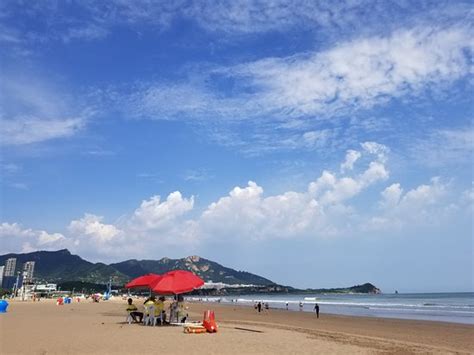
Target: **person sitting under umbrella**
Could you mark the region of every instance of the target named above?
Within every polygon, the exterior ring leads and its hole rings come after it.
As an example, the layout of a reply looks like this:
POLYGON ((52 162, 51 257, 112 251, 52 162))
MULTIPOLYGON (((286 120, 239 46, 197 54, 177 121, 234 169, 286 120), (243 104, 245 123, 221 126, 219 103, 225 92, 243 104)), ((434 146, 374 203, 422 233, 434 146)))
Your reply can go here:
POLYGON ((161 317, 161 323, 163 324, 166 320, 166 313, 164 309, 165 307, 164 303, 165 299, 165 297, 161 296, 155 303, 155 316, 157 317, 161 317))
POLYGON ((138 312, 138 308, 133 304, 133 302, 132 298, 128 298, 127 303, 128 301, 128 305, 126 309, 127 310, 134 321, 135 322, 141 323, 143 318, 143 314, 142 312, 138 312), (138 317, 138 321, 137 319, 138 317))

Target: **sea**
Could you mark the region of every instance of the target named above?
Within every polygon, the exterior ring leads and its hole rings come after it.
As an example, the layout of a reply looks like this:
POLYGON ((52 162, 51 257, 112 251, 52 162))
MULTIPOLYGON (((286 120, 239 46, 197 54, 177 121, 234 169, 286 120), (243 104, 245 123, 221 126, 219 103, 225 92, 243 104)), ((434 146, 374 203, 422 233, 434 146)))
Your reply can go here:
POLYGON ((342 315, 422 320, 450 322, 468 324, 474 324, 474 293, 467 292, 465 293, 409 293, 387 294, 278 294, 259 294, 219 297, 187 297, 191 300, 207 302, 219 302, 224 304, 245 305, 253 305, 257 302, 268 303, 270 309, 285 309, 288 302, 288 311, 314 312, 314 305, 318 302, 321 317, 325 313, 342 315))

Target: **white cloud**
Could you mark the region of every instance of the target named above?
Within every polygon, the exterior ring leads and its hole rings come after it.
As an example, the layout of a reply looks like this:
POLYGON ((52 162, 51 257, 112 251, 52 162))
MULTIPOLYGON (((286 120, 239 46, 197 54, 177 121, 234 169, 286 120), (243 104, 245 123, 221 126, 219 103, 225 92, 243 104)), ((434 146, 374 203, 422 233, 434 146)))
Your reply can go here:
POLYGON ((196 182, 205 181, 213 178, 213 177, 207 170, 203 168, 198 168, 200 169, 191 169, 186 171, 183 175, 183 179, 186 181, 192 181, 196 182))
POLYGON ((40 231, 38 237, 38 245, 43 246, 41 245, 46 245, 51 243, 55 243, 61 241, 62 241, 66 238, 60 233, 53 233, 51 234, 44 231, 40 231))
POLYGON ((31 237, 35 236, 35 232, 33 230, 29 229, 24 229, 17 223, 12 223, 12 224, 4 222, 0 226, 0 236, 3 237, 31 237))
POLYGON ((20 224, 4 222, 0 224, 0 248, 5 252, 25 252, 30 249, 53 250, 58 249, 65 246, 67 241, 66 237, 62 234, 58 233, 51 233, 41 230, 25 229, 20 224))
POLYGON ((48 41, 95 40, 103 38, 117 28, 125 28, 138 32, 149 28, 159 33, 166 30, 177 20, 194 21, 197 26, 212 34, 236 36, 256 33, 275 32, 286 33, 295 30, 309 30, 321 37, 330 37, 335 33, 350 36, 355 28, 364 33, 380 33, 412 21, 425 22, 431 18, 448 23, 458 19, 470 9, 467 4, 457 3, 447 5, 443 2, 420 8, 407 4, 384 2, 375 5, 371 0, 331 1, 330 6, 323 2, 276 0, 263 1, 259 0, 214 1, 210 2, 178 0, 174 1, 154 1, 114 0, 105 2, 101 1, 83 1, 76 3, 44 1, 28 7, 21 3, 10 2, 3 6, 2 40, 7 43, 37 42, 44 43, 48 41), (49 26, 36 26, 32 20, 40 17, 49 26))
POLYGON ((58 138, 68 137, 73 135, 85 126, 85 121, 81 118, 47 119, 35 117, 17 117, 13 119, 0 120, 0 131, 3 137, 3 144, 8 145, 19 145, 36 143, 58 138))
MULTIPOLYGON (((332 173, 328 171, 324 171, 321 176, 314 182, 310 183, 308 190, 310 194, 319 198, 321 204, 337 204, 353 197, 361 192, 365 188, 379 181, 383 181, 389 177, 389 173, 384 165, 385 159, 385 155, 381 155, 380 151, 386 151, 389 149, 384 146, 373 142, 367 142, 362 144, 365 152, 371 155, 376 155, 376 160, 370 162, 367 169, 355 177, 346 176, 338 178, 332 173), (366 149, 366 147, 371 147, 375 149, 366 149)), ((357 156, 357 159, 362 156, 361 152, 355 151, 351 151, 348 156, 357 156)), ((347 162, 348 157, 346 154, 346 159, 343 165, 347 162)), ((353 170, 355 159, 351 166, 353 170)))
POLYGON ((407 30, 400 30, 387 37, 374 37, 355 39, 321 52, 309 53, 283 58, 269 58, 241 65, 228 69, 227 74, 239 81, 248 88, 257 91, 256 99, 264 107, 271 107, 274 111, 295 117, 313 115, 335 115, 342 110, 371 107, 394 97, 400 97, 418 92, 427 87, 449 83, 469 73, 469 62, 466 50, 472 49, 472 34, 468 28, 458 27, 443 29, 421 27, 407 30))
POLYGON ((189 199, 183 198, 179 191, 174 192, 169 194, 165 201, 161 201, 160 196, 156 195, 147 200, 142 201, 141 206, 133 213, 132 222, 133 228, 140 230, 145 230, 162 228, 170 225, 174 220, 193 209, 194 203, 194 198, 192 195, 189 199))
POLYGON ((378 161, 383 162, 385 162, 387 158, 387 154, 389 153, 390 149, 386 146, 385 145, 374 142, 365 142, 361 144, 361 145, 364 150, 371 154, 377 155, 378 159, 378 161))
POLYGON ((428 130, 427 134, 423 137, 419 137, 410 145, 409 150, 411 156, 418 162, 426 166, 432 167, 436 167, 454 165, 458 165, 464 162, 472 162, 474 155, 474 128, 470 125, 465 127, 457 128, 436 129, 428 130))
POLYGON ((353 150, 348 150, 346 154, 346 156, 345 160, 341 165, 341 172, 343 172, 347 170, 352 170, 355 162, 361 157, 361 153, 357 151, 353 150))
POLYGON ((33 77, 25 79, 23 74, 13 77, 13 73, 6 73, 0 83, 0 133, 2 137, 1 145, 21 145, 37 143, 54 139, 72 136, 85 127, 88 119, 92 116, 92 109, 80 104, 78 100, 73 98, 56 88, 46 81, 33 77))
POLYGON ((471 203, 474 203, 474 181, 473 181, 470 189, 465 190, 463 193, 463 198, 467 201, 471 203))
POLYGON ((403 191, 399 183, 394 183, 381 192, 381 196, 382 194, 382 205, 387 208, 391 208, 395 207, 399 204, 403 191))
POLYGON ((379 162, 378 151, 364 152, 370 156, 375 155, 376 160, 369 163, 367 169, 353 177, 349 176, 338 177, 329 171, 324 171, 316 181, 310 183, 307 191, 302 193, 291 191, 278 195, 264 197, 263 188, 250 180, 247 187, 236 187, 226 196, 211 204, 203 213, 199 221, 202 233, 206 235, 220 235, 224 238, 235 236, 240 238, 259 239, 306 237, 323 237, 339 234, 345 229, 352 217, 353 209, 344 203, 358 195, 367 187, 377 182, 388 178, 388 173, 383 163, 379 162))
POLYGON ((90 238, 93 243, 103 244, 112 242, 122 235, 122 231, 113 225, 107 224, 102 223, 103 217, 90 214, 86 213, 83 218, 76 220, 71 221, 68 228, 69 232, 80 240, 80 238, 90 238))
MULTIPOLYGON (((135 211, 110 224, 105 223, 103 217, 87 213, 81 218, 71 221, 66 235, 22 228, 19 224, 4 223, 0 225, 0 236, 6 248, 12 250, 28 250, 68 246, 71 250, 99 257, 123 258, 125 254, 133 257, 137 245, 151 245, 142 253, 151 257, 156 250, 155 245, 160 247, 160 256, 172 247, 190 251, 197 246, 215 243, 257 243, 264 240, 283 239, 310 240, 321 238, 339 238, 386 231, 393 234, 403 229, 444 224, 459 210, 457 202, 449 195, 449 185, 434 177, 429 184, 422 184, 405 192, 400 183, 393 183, 381 190, 379 203, 373 201, 373 197, 363 191, 388 179, 387 158, 382 152, 388 152, 387 147, 372 142, 361 145, 362 149, 349 154, 358 157, 349 170, 339 174, 326 170, 302 192, 290 191, 266 196, 263 187, 252 181, 245 186, 236 186, 225 196, 218 198, 207 206, 201 213, 190 215, 194 207, 194 197, 185 198, 179 191, 171 192, 164 201, 157 195, 143 201, 135 211), (362 199, 364 208, 359 207, 358 201, 351 203, 355 198, 362 199)), ((463 193, 462 198, 466 201, 472 197, 472 189, 463 193)))
POLYGON ((388 35, 361 37, 340 42, 331 47, 280 58, 272 57, 227 67, 201 67, 187 72, 187 77, 175 82, 148 82, 137 85, 131 94, 117 93, 124 111, 124 116, 144 119, 185 120, 200 127, 219 143, 233 146, 243 150, 272 151, 276 149, 319 149, 342 144, 355 132, 344 132, 345 127, 336 121, 386 103, 393 99, 408 100, 422 100, 426 91, 433 90, 444 92, 452 87, 455 81, 467 77, 471 71, 469 57, 473 47, 472 32, 469 27, 459 24, 445 27, 421 26, 397 30, 388 35), (227 92, 222 90, 222 83, 232 84, 233 89, 227 92))
POLYGON ((380 205, 383 209, 382 215, 372 217, 365 228, 370 229, 376 229, 397 230, 407 226, 413 227, 419 225, 427 224, 436 225, 441 224, 451 213, 457 209, 456 201, 449 203, 446 199, 448 192, 448 184, 443 182, 438 178, 434 176, 429 184, 423 184, 404 193, 400 183, 394 183, 382 191, 380 205))
POLYGON ((275 238, 286 238, 295 236, 309 231, 311 227, 319 223, 318 218, 320 214, 318 203, 307 194, 289 191, 281 195, 263 197, 263 189, 254 182, 249 181, 248 186, 243 188, 236 187, 226 196, 211 204, 203 213, 199 221, 201 231, 205 236, 218 235, 222 238, 234 238, 252 240, 275 238))
POLYGON ((431 179, 431 184, 429 185, 424 184, 419 186, 415 189, 408 191, 401 199, 399 205, 403 207, 415 210, 420 207, 433 204, 437 202, 439 198, 443 196, 447 187, 446 185, 442 183, 438 177, 436 177, 431 179))

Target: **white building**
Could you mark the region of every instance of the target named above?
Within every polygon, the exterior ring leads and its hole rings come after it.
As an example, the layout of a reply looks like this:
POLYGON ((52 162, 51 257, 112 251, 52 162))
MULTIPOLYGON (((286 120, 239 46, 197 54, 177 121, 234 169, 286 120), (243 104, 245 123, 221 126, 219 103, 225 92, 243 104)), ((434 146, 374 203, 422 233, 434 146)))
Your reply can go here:
POLYGON ((4 272, 4 276, 9 277, 15 276, 16 264, 16 258, 8 258, 6 262, 4 272))
POLYGON ((2 287, 3 281, 4 268, 5 268, 4 266, 0 266, 0 288, 2 287))
POLYGON ((57 291, 57 284, 54 284, 51 283, 47 284, 39 284, 35 285, 35 292, 45 292, 43 293, 53 292, 57 291))
POLYGON ((27 284, 31 284, 33 281, 34 271, 35 265, 35 261, 27 261, 29 262, 25 262, 23 266, 23 283, 27 284))

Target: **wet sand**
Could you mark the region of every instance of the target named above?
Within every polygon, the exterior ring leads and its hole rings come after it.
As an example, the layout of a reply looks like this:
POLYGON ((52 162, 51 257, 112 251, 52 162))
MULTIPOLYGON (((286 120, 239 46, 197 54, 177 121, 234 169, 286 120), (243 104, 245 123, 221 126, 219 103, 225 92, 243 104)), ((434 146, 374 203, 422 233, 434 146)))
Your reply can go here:
POLYGON ((218 334, 184 334, 181 327, 168 326, 158 327, 146 327, 136 324, 126 324, 125 301, 114 300, 100 303, 83 302, 60 306, 51 301, 33 302, 11 302, 8 313, 0 315, 0 353, 5 354, 118 354, 143 354, 165 352, 169 354, 310 354, 425 354, 474 353, 474 326, 449 323, 323 315, 318 319, 312 313, 272 310, 258 314, 252 307, 193 303, 187 305, 191 320, 202 320, 203 310, 214 309, 219 327, 218 334))

